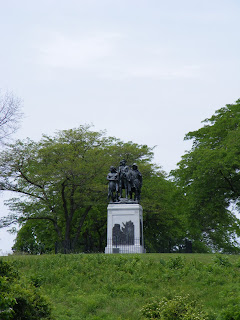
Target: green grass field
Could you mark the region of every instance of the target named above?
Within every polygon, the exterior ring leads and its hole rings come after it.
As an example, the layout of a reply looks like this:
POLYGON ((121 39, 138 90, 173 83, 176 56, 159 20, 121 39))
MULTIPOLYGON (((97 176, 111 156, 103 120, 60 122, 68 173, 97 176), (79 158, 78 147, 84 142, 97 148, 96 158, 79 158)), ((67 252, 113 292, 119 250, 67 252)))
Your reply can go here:
POLYGON ((140 255, 134 254, 116 255, 94 254, 72 254, 70 255, 15 256, 4 257, 4 259, 13 262, 22 277, 27 277, 46 296, 52 305, 54 318, 58 320, 101 319, 113 320, 128 319, 144 319, 140 309, 149 302, 160 299, 164 297, 171 298, 175 296, 184 296, 189 295, 191 299, 195 300, 202 306, 203 310, 212 314, 212 319, 225 319, 220 314, 226 309, 239 307, 239 317, 228 318, 233 320, 240 319, 240 256, 234 255, 194 254, 144 254, 140 255))

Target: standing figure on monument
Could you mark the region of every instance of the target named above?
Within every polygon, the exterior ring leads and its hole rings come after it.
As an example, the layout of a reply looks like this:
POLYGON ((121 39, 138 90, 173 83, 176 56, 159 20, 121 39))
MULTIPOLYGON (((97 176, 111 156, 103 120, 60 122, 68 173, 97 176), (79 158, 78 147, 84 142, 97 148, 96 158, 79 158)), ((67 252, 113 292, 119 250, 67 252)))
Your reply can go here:
POLYGON ((143 234, 143 211, 142 207, 139 203, 142 184, 142 176, 138 169, 138 167, 135 163, 131 167, 127 165, 125 160, 121 160, 118 168, 111 166, 110 171, 107 176, 108 184, 108 196, 111 200, 107 208, 108 217, 107 218, 107 245, 105 248, 105 254, 121 253, 119 254, 128 253, 145 253, 143 234), (123 195, 123 189, 125 189, 125 193, 123 195), (131 200, 133 196, 135 200, 131 200), (123 198, 124 195, 127 198, 123 198))
POLYGON ((119 182, 119 176, 117 171, 115 167, 111 166, 110 169, 110 171, 107 176, 107 180, 109 181, 108 186, 108 199, 111 199, 112 202, 118 201, 119 182))
POLYGON ((125 189, 125 198, 128 198, 129 192, 129 185, 127 177, 129 171, 129 167, 126 164, 126 159, 125 161, 124 159, 120 161, 119 172, 118 170, 119 176, 119 184, 120 198, 123 198, 123 195, 122 190, 125 189))
POLYGON ((129 193, 130 195, 130 199, 132 199, 132 194, 134 191, 134 200, 139 202, 140 201, 140 197, 142 184, 142 175, 138 169, 137 163, 136 165, 135 162, 132 166, 132 168, 130 171, 130 176, 129 174, 131 188, 130 189, 129 193))

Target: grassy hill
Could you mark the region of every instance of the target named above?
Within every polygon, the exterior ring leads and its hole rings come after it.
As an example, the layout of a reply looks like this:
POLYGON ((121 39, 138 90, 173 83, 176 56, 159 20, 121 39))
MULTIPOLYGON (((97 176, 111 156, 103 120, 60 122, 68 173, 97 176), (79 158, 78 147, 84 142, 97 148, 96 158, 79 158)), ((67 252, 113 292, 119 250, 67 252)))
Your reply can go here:
POLYGON ((25 256, 11 256, 3 258, 14 263, 22 276, 27 278, 47 296, 53 308, 53 313, 56 320, 103 319, 111 320, 130 319, 145 319, 140 310, 148 303, 165 297, 170 299, 179 296, 185 297, 189 295, 188 299, 197 301, 199 307, 211 314, 211 319, 230 319, 235 320, 240 319, 240 256, 234 255, 194 254, 128 254, 122 255, 88 254, 62 255, 25 256), (226 315, 231 313, 235 313, 234 318, 226 315))

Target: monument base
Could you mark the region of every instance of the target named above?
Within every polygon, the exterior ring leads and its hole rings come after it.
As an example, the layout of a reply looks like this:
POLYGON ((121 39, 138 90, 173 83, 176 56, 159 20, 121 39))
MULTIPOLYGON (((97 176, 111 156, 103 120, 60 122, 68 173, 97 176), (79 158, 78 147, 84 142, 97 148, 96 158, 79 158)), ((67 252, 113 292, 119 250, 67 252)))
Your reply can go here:
POLYGON ((107 233, 107 246, 105 249, 105 253, 145 253, 143 237, 143 211, 141 205, 134 203, 110 203, 108 206, 107 233))
POLYGON ((107 254, 118 253, 122 254, 129 253, 146 253, 146 248, 145 250, 143 246, 132 245, 132 246, 125 245, 113 246, 110 244, 109 246, 108 244, 106 248, 105 246, 105 253, 107 254))

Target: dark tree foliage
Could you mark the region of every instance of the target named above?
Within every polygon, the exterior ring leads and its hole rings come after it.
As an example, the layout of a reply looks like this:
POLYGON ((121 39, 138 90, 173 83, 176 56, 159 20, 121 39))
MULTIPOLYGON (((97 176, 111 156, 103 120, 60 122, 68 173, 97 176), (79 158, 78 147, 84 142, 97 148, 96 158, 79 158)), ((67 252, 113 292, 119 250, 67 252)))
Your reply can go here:
POLYGON ((187 234, 185 217, 182 208, 183 200, 184 200, 181 194, 176 187, 174 183, 168 180, 163 172, 160 171, 156 172, 152 172, 151 174, 145 173, 145 177, 143 189, 142 205, 144 209, 144 229, 145 245, 148 252, 171 252, 185 250, 185 241, 187 234))
POLYGON ((178 165, 178 169, 172 172, 178 185, 182 188, 186 201, 186 210, 189 232, 192 238, 196 240, 196 245, 198 249, 201 244, 207 244, 211 249, 227 252, 238 252, 239 248, 236 237, 240 235, 239 220, 235 214, 239 212, 240 204, 240 99, 234 104, 228 105, 216 111, 212 117, 203 121, 204 126, 196 131, 187 133, 185 140, 193 140, 193 145, 191 150, 183 156, 178 165))
POLYGON ((17 196, 7 202, 12 213, 0 221, 4 227, 14 223, 20 223, 21 227, 13 250, 31 253, 58 252, 103 252, 106 245, 107 200, 107 183, 106 176, 111 165, 118 167, 120 160, 124 158, 130 166, 136 161, 143 176, 142 204, 144 208, 144 220, 146 244, 149 251, 170 251, 185 236, 181 212, 177 207, 176 189, 173 183, 167 180, 159 168, 151 163, 153 152, 151 148, 131 142, 124 143, 116 138, 105 136, 104 132, 97 132, 91 131, 89 126, 81 126, 77 129, 60 131, 53 137, 44 136, 40 142, 26 141, 17 141, 14 145, 10 145, 0 156, 0 168, 1 172, 0 183, 1 189, 13 191, 17 196))
POLYGON ((51 309, 49 305, 38 289, 34 287, 31 283, 26 280, 21 278, 18 273, 13 266, 13 265, 8 262, 4 261, 0 258, 0 319, 9 320, 29 320, 52 319, 51 313, 51 309))
POLYGON ((84 250, 103 250, 103 231, 106 225, 106 210, 107 188, 106 175, 111 164, 118 166, 119 159, 124 158, 130 163, 138 162, 141 167, 147 166, 148 171, 154 170, 154 166, 149 164, 153 154, 151 149, 146 146, 138 145, 131 142, 124 143, 112 137, 106 138, 103 132, 94 132, 87 126, 83 126, 77 129, 58 132, 55 137, 44 136, 42 140, 37 143, 30 140, 24 141, 18 141, 2 152, 0 160, 1 179, 0 184, 2 190, 10 190, 21 196, 10 200, 9 204, 12 214, 1 222, 3 226, 16 222, 25 224, 18 236, 18 245, 27 234, 28 242, 22 241, 22 250, 35 252, 36 246, 45 252, 49 249, 53 249, 55 242, 63 246, 64 253, 80 247, 84 250), (49 244, 44 238, 50 239, 49 244))

